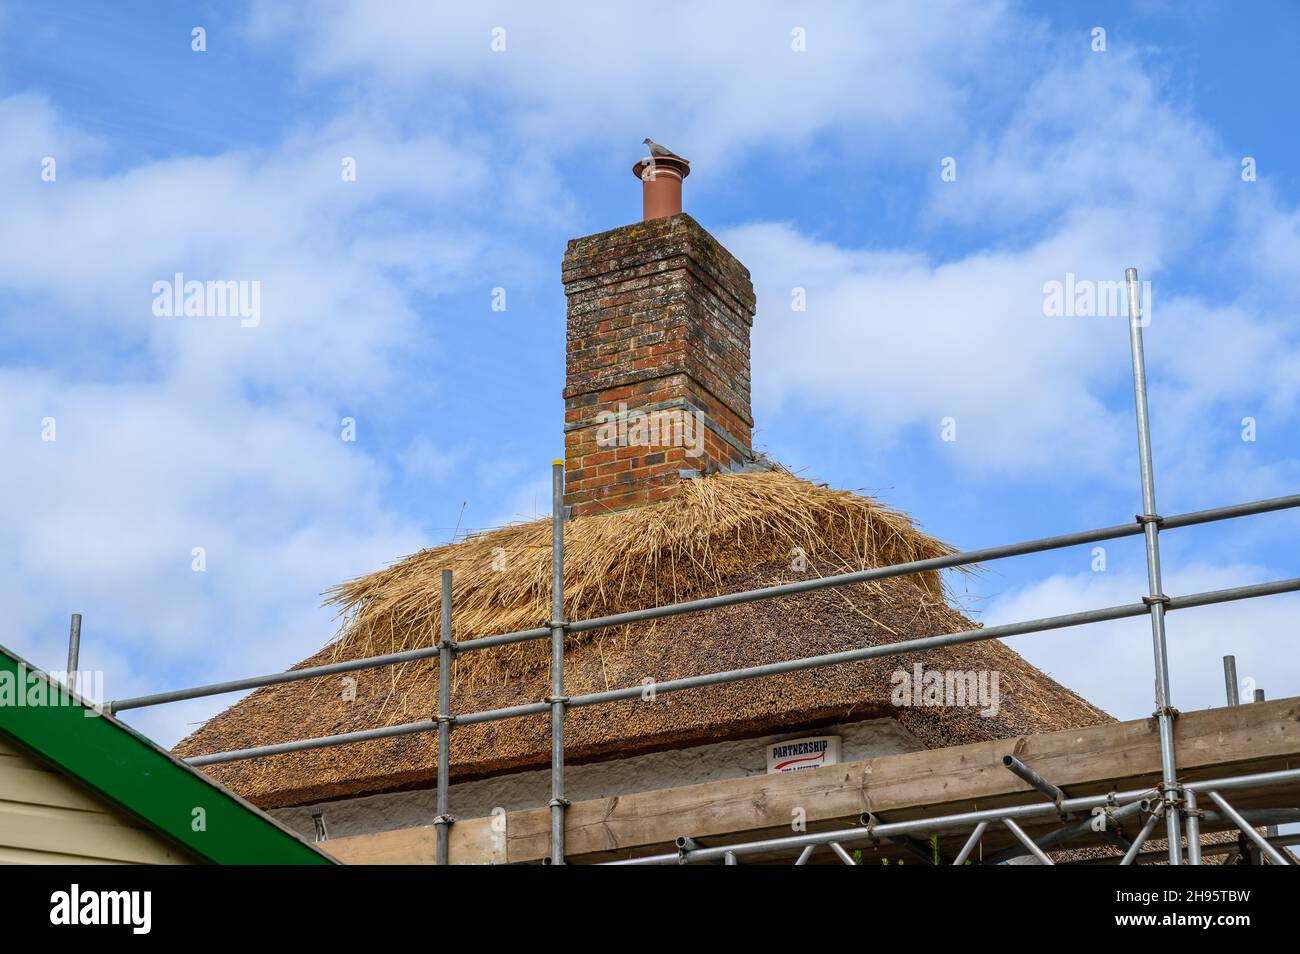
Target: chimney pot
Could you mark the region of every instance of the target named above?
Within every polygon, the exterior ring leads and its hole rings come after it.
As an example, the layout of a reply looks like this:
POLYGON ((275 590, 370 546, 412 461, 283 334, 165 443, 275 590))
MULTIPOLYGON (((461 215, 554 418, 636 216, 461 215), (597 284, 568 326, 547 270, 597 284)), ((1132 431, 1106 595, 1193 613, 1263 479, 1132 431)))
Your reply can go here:
POLYGON ((648 221, 677 214, 682 211, 682 180, 691 173, 689 161, 675 156, 646 156, 634 165, 632 171, 643 183, 643 220, 648 221))

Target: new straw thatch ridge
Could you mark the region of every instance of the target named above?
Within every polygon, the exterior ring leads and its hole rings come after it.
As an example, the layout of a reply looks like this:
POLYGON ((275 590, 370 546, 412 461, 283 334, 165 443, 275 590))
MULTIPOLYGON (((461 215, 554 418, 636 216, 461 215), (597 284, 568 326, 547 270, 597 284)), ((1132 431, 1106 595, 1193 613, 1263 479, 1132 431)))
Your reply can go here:
MULTIPOLYGON (((781 470, 686 480, 677 495, 658 504, 619 512, 616 519, 584 518, 565 524, 564 608, 567 620, 583 619, 719 594, 726 580, 776 561, 805 567, 809 576, 822 576, 952 554, 949 546, 919 531, 910 517, 869 497, 816 485, 781 470)), ((550 616, 552 556, 549 518, 495 529, 448 545, 423 550, 383 569, 330 589, 327 602, 341 606, 345 621, 334 651, 343 659, 436 645, 440 635, 440 571, 453 570, 453 634, 459 640, 546 626, 550 616)), ((470 682, 533 670, 549 664, 549 643, 532 641, 468 654, 457 660, 456 677, 470 682)), ((922 593, 936 603, 945 603, 944 583, 936 571, 913 576, 922 593)), ((573 634, 569 641, 622 638, 618 629, 573 634)))
MULTIPOLYGON (((688 479, 674 498, 642 507, 565 523, 565 613, 570 620, 948 554, 951 548, 921 532, 907 516, 867 497, 819 486, 779 470, 688 479)), ((894 718, 923 745, 931 748, 1094 724, 1110 717, 1043 674, 998 640, 980 642, 572 709, 565 716, 565 756, 573 764, 884 717, 894 718), (1001 702, 995 715, 971 707, 894 704, 894 674, 918 664, 934 670, 999 673, 1001 702)), ((804 593, 574 635, 565 645, 565 689, 570 696, 808 657, 976 627, 948 604, 939 574, 930 573, 804 593)), ((550 522, 543 520, 498 529, 421 553, 330 591, 345 613, 340 637, 300 665, 305 666, 434 644, 438 638, 440 571, 453 569, 454 637, 459 640, 540 627, 548 621, 550 601, 550 522)), ((438 707, 438 662, 431 660, 261 688, 211 720, 176 747, 184 757, 429 719, 438 707)), ((437 774, 437 733, 425 732, 210 766, 206 772, 264 808, 431 786, 437 774)), ((456 656, 451 705, 460 714, 538 702, 549 695, 548 639, 456 656)), ((453 782, 545 767, 550 757, 549 716, 457 725, 450 736, 453 782)))

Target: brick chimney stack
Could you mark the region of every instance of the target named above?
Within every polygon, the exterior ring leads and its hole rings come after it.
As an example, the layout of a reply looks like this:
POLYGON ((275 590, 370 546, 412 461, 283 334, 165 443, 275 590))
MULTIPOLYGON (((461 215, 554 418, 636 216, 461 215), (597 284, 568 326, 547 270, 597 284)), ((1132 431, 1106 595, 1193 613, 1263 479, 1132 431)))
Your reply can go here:
MULTIPOLYGON (((756 303, 748 270, 687 214, 652 215, 650 191, 646 191, 646 221, 568 242, 562 272, 568 304, 565 404, 566 503, 573 516, 604 513, 670 497, 688 477, 737 467, 751 461, 750 332, 756 303)), ((676 180, 676 197, 680 203, 680 179, 676 180)))

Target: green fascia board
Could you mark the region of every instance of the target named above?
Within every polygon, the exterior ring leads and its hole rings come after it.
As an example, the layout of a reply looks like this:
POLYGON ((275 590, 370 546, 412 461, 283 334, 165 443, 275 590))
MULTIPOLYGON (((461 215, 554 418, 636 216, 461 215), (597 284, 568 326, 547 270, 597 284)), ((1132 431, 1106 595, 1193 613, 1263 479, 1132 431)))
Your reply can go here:
POLYGON ((175 757, 143 735, 75 694, 0 644, 0 732, 37 756, 168 838, 200 860, 216 864, 271 865, 334 864, 338 863, 265 813, 175 757), (3 694, 2 681, 12 680, 19 697, 3 694), (46 704, 30 705, 16 703, 38 700, 42 691, 46 704))

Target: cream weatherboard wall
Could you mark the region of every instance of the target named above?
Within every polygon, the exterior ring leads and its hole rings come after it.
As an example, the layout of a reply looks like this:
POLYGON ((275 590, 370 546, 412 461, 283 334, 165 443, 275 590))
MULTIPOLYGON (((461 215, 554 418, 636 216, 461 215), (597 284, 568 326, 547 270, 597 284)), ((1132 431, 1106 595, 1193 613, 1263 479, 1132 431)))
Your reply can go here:
POLYGON ((35 759, 0 733, 0 864, 93 864, 98 863, 193 864, 189 855, 138 822, 129 817, 60 772, 35 759))

